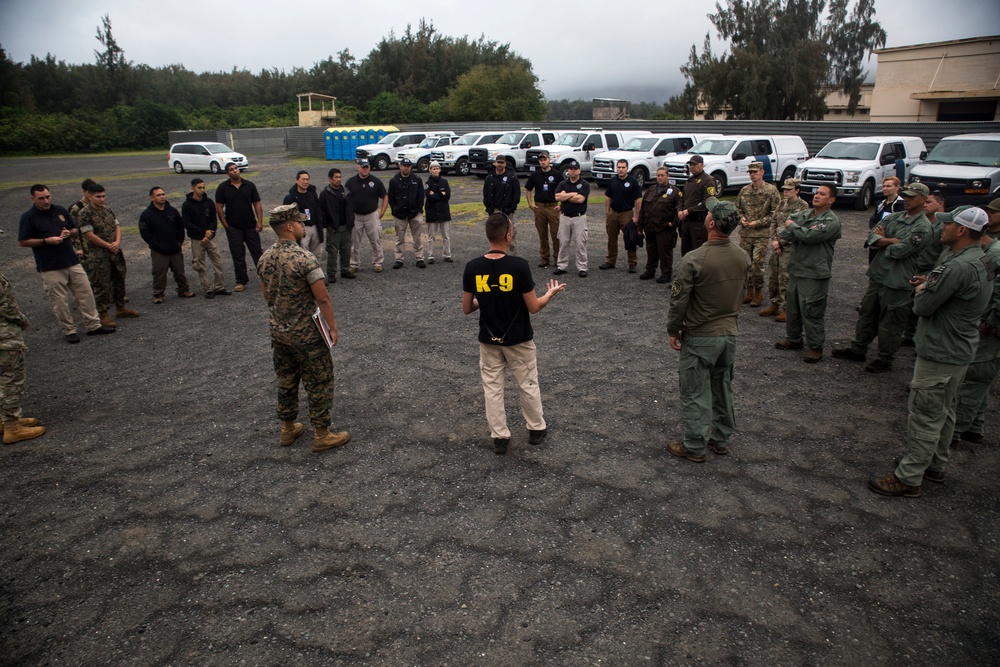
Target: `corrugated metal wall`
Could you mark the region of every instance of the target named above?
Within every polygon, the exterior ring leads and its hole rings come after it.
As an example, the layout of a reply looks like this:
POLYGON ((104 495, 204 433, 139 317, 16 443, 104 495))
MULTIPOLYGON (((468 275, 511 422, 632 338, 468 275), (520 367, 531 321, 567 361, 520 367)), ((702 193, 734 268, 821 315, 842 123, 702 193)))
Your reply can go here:
MULTIPOLYGON (((945 136, 979 132, 1000 132, 1000 122, 914 123, 829 122, 825 121, 649 121, 644 120, 600 121, 577 120, 535 123, 504 123, 476 122, 398 125, 402 131, 425 130, 450 130, 460 134, 480 130, 512 130, 531 125, 557 130, 567 130, 598 126, 618 130, 647 130, 651 132, 678 132, 736 134, 788 134, 801 136, 813 155, 832 139, 849 136, 892 135, 921 137, 929 151, 945 136)), ((179 131, 170 133, 170 142, 195 141, 220 141, 232 146, 235 150, 249 154, 285 154, 291 156, 325 156, 324 128, 291 127, 205 131, 179 131)))

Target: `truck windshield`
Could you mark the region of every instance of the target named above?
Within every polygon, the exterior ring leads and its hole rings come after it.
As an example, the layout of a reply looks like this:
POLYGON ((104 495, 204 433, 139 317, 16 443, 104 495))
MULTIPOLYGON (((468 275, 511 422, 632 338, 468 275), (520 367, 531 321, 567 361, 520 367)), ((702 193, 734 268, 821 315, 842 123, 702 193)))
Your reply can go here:
POLYGON ((395 134, 388 134, 381 139, 376 143, 379 145, 387 144, 391 144, 401 135, 395 134))
POLYGON ((868 161, 876 159, 881 145, 877 143, 841 142, 831 142, 818 152, 815 157, 835 159, 862 160, 868 161))
POLYGON ((626 145, 619 150, 634 152, 650 152, 660 139, 653 137, 645 137, 643 138, 634 138, 625 144, 626 145))
POLYGON ((692 148, 688 153, 703 155, 727 155, 736 143, 736 140, 714 139, 705 139, 692 148))
POLYGON ((441 139, 434 137, 429 137, 422 142, 417 146, 420 148, 434 148, 441 139))
POLYGON ((475 145, 478 139, 484 135, 474 134, 468 134, 464 135, 455 141, 453 145, 458 146, 468 146, 475 145))
POLYGON ((926 163, 994 167, 1000 166, 1000 141, 992 141, 980 139, 959 139, 955 140, 944 140, 938 143, 927 157, 926 163))
POLYGON ((559 138, 554 145, 567 146, 578 146, 586 139, 587 133, 568 133, 559 137, 559 138))
POLYGON ((521 132, 513 132, 502 135, 496 143, 510 145, 519 145, 526 133, 521 132))

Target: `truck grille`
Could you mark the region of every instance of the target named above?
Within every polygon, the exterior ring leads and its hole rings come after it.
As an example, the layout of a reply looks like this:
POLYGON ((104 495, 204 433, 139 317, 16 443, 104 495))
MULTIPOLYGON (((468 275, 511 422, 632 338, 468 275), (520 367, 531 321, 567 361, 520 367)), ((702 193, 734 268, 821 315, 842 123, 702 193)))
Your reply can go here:
POLYGON ((368 158, 369 154, 367 150, 360 149, 356 149, 356 158, 359 159, 363 159, 368 158))
POLYGON ((803 173, 801 181, 808 183, 838 185, 842 185, 842 172, 835 170, 828 170, 806 169, 803 173))
POLYGON ((469 152, 469 162, 477 164, 486 164, 488 161, 488 153, 486 149, 480 148, 472 148, 469 152))
POLYGON ((430 154, 430 158, 432 161, 436 161, 440 162, 444 160, 444 153, 441 151, 432 151, 430 154))
POLYGON ((688 166, 686 165, 672 165, 668 166, 668 171, 669 177, 681 180, 687 180, 690 175, 688 166))
POLYGON ((525 161, 527 165, 535 166, 539 166, 539 156, 542 152, 539 150, 527 150, 525 161))
POLYGON ((595 159, 593 162, 593 171, 614 172, 615 168, 612 159, 595 159))

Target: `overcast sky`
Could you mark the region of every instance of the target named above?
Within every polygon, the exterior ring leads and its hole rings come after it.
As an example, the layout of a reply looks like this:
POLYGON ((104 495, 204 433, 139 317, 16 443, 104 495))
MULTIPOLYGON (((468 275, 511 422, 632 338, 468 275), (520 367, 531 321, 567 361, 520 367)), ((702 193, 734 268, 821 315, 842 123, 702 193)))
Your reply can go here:
MULTIPOLYGON (((70 63, 94 62, 95 32, 105 12, 111 16, 114 36, 130 61, 155 66, 180 64, 195 72, 245 68, 250 70, 306 68, 346 48, 360 61, 390 29, 399 34, 426 17, 443 36, 476 38, 483 33, 488 39, 510 44, 513 50, 530 59, 546 98, 620 97, 637 101, 663 101, 684 86, 678 67, 686 61, 692 44, 701 47, 706 31, 717 37, 706 15, 716 7, 713 1, 643 0, 619 5, 609 0, 594 1, 521 3, 471 2, 456 0, 381 0, 349 3, 302 0, 286 3, 258 0, 155 3, 133 0, 0 0, 0 43, 13 60, 22 62, 49 53, 70 63)), ((887 33, 887 47, 1000 34, 1000 1, 986 0, 875 0, 878 19, 887 33)))

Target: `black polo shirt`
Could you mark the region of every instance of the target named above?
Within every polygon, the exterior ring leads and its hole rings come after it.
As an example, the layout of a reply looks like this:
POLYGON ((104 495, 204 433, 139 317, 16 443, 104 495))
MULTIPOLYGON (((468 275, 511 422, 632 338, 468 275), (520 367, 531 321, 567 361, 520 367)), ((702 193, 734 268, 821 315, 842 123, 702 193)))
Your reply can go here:
POLYGON ((385 187, 379 179, 373 176, 362 179, 358 176, 352 176, 344 186, 351 200, 353 210, 356 215, 368 215, 378 210, 387 194, 385 187))
POLYGON ((635 206, 635 201, 642 197, 642 188, 634 178, 630 176, 622 179, 616 175, 609 183, 605 191, 605 196, 610 199, 611 209, 616 212, 624 212, 633 210, 635 206))
POLYGON ((565 201, 560 203, 560 213, 568 217, 575 217, 586 214, 587 208, 587 199, 590 193, 590 186, 588 182, 581 177, 576 183, 572 183, 568 178, 562 181, 556 188, 556 192, 569 192, 583 194, 585 201, 581 204, 572 203, 565 201))
POLYGON ((561 171, 551 167, 549 171, 545 172, 539 169, 531 173, 528 178, 525 185, 525 189, 534 193, 534 201, 537 203, 554 203, 556 187, 565 178, 561 171))
MULTIPOLYGON (((18 240, 42 239, 60 235, 64 229, 76 229, 77 225, 68 212, 62 206, 52 205, 48 211, 41 211, 34 205, 20 217, 18 240)), ((37 271, 41 272, 65 269, 80 263, 70 238, 66 238, 58 245, 43 245, 32 248, 37 271)))
POLYGON ((226 224, 242 230, 255 229, 257 222, 256 213, 254 209, 254 204, 261 201, 257 188, 252 182, 243 179, 238 188, 227 179, 216 188, 215 203, 224 206, 226 224))

